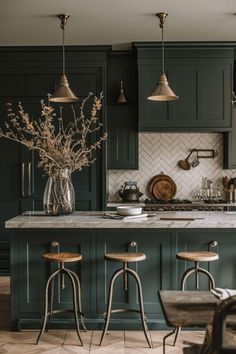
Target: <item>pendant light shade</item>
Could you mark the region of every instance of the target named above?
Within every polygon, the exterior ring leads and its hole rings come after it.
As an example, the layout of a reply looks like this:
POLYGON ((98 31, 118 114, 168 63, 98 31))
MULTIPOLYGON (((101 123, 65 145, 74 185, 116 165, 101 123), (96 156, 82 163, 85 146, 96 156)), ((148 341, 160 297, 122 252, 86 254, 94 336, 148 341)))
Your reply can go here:
POLYGON ((65 74, 65 44, 64 46, 65 39, 65 35, 64 30, 65 32, 65 26, 70 16, 67 14, 62 14, 58 16, 61 22, 61 27, 63 31, 63 72, 61 77, 57 88, 53 95, 49 98, 49 101, 53 102, 64 103, 70 103, 77 102, 79 99, 73 92, 70 88, 69 85, 67 78, 65 74))
POLYGON ((168 81, 165 74, 166 73, 162 73, 159 79, 159 80, 158 84, 154 90, 148 98, 149 100, 158 101, 169 101, 178 99, 179 97, 175 95, 175 94, 169 86, 168 81))
POLYGON ((67 78, 65 74, 62 74, 62 75, 59 82, 58 87, 54 94, 51 96, 49 100, 52 102, 69 103, 76 102, 78 101, 78 97, 75 96, 75 95, 70 88, 69 85, 67 78))
POLYGON ((168 14, 163 12, 161 12, 156 14, 156 15, 159 19, 160 24, 159 24, 162 30, 162 72, 161 74, 157 85, 149 97, 146 98, 153 101, 169 101, 176 100, 179 98, 172 90, 169 86, 169 85, 164 69, 164 40, 163 31, 165 20, 168 14))

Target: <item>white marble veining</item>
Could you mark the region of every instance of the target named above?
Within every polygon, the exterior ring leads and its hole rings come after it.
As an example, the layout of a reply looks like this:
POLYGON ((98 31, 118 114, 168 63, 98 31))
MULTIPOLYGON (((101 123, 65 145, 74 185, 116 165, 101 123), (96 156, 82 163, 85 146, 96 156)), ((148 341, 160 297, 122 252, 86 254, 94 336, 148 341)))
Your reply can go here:
POLYGON ((27 216, 19 215, 5 222, 5 228, 35 228, 39 229, 43 228, 58 229, 62 229, 67 228, 71 229, 90 228, 90 229, 97 228, 168 228, 236 228, 236 212, 204 211, 195 211, 187 212, 183 211, 169 212, 156 212, 155 216, 144 218, 129 220, 116 220, 103 218, 104 212, 100 211, 95 211, 91 212, 76 212, 70 215, 62 216, 42 216, 42 214, 37 216, 27 216), (167 218, 194 218, 194 220, 159 220, 164 217, 167 218))

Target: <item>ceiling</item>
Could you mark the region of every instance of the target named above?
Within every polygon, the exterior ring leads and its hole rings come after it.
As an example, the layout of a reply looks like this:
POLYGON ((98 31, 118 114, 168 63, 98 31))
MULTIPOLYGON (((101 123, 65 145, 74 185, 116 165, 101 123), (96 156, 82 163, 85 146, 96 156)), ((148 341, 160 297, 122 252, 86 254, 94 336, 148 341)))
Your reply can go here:
POLYGON ((155 14, 161 11, 168 12, 164 35, 166 41, 236 41, 236 0, 230 0, 155 0, 26 0, 0 0, 0 46, 57 45, 62 44, 62 36, 59 25, 59 20, 56 15, 62 13, 67 13, 71 16, 66 29, 66 45, 112 45, 115 50, 131 48, 131 42, 142 41, 160 41, 161 34, 155 14))

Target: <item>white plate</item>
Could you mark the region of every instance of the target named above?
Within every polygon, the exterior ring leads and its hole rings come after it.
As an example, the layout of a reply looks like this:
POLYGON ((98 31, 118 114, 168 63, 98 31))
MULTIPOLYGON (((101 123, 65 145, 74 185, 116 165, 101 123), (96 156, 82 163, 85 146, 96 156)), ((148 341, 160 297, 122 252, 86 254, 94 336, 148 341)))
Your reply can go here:
POLYGON ((116 209, 118 214, 120 215, 127 216, 136 215, 140 215, 142 212, 142 207, 123 206, 118 206, 116 209))

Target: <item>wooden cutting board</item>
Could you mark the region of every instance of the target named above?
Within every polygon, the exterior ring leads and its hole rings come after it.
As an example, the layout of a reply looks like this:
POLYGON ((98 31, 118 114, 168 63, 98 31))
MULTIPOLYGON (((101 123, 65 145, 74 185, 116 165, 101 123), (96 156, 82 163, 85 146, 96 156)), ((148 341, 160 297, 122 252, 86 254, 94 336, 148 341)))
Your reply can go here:
POLYGON ((177 191, 177 188, 175 183, 172 178, 162 172, 158 175, 154 176, 151 180, 149 184, 149 191, 150 195, 156 199, 161 199, 167 201, 173 199, 177 191))

